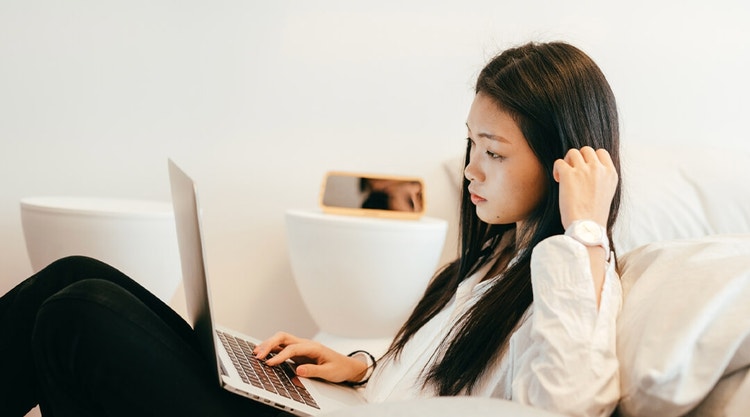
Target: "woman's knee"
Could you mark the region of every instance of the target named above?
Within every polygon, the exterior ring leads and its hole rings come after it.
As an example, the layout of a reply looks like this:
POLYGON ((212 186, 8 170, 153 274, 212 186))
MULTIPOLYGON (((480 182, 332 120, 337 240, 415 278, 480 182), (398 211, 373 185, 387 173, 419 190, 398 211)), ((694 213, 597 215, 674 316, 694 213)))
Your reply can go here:
POLYGON ((75 340, 77 331, 89 327, 88 320, 101 315, 102 302, 111 296, 112 289, 108 287, 114 285, 106 281, 89 279, 76 282, 64 287, 44 301, 37 311, 32 334, 32 346, 44 349, 50 347, 57 349, 65 344, 63 339, 75 340))
POLYGON ((71 274, 79 275, 88 271, 106 269, 115 269, 107 264, 99 260, 87 256, 79 255, 71 255, 56 260, 52 262, 41 271, 54 271, 55 275, 66 274, 64 275, 71 274))
POLYGON ((93 315, 100 314, 103 309, 109 311, 117 311, 130 309, 134 303, 139 303, 128 291, 116 283, 105 279, 93 278, 83 278, 67 285, 45 301, 40 308, 38 316, 65 316, 69 314, 85 315, 89 314, 93 315), (54 311, 51 315, 49 310, 54 311))
POLYGON ((116 284, 109 281, 97 279, 86 279, 68 285, 44 301, 37 312, 32 333, 32 346, 43 351, 48 348, 59 349, 65 346, 73 346, 79 340, 107 332, 112 317, 121 317, 126 319, 138 309, 138 300, 116 284))
POLYGON ((92 279, 97 279, 117 282, 120 286, 125 285, 130 279, 117 269, 99 260, 85 256, 76 255, 61 258, 53 262, 36 274, 37 281, 40 281, 42 286, 51 289, 63 289, 80 281, 92 279))

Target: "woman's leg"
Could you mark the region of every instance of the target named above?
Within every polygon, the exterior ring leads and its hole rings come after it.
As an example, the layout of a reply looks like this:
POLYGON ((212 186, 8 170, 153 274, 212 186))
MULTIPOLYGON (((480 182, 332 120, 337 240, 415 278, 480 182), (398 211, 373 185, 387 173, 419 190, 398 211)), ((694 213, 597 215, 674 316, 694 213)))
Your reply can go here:
POLYGON ((208 361, 139 299, 109 281, 90 279, 68 286, 45 302, 39 311, 33 336, 33 351, 37 366, 42 411, 53 416, 124 416, 143 415, 166 416, 207 416, 274 415, 278 412, 263 405, 226 392, 219 387, 208 361))
POLYGON ((31 336, 38 310, 46 300, 68 286, 85 279, 94 278, 110 281, 127 290, 145 304, 182 338, 188 343, 194 343, 192 330, 183 319, 156 297, 119 271, 101 262, 85 257, 69 257, 54 262, 17 286, 0 299, 0 393, 0 416, 22 416, 38 403, 35 367, 31 350, 31 336))
MULTIPOLYGON (((185 346, 198 346, 191 328, 182 318, 156 297, 117 270, 101 262, 85 257, 68 257, 55 262, 20 284, 0 299, 0 394, 0 416, 23 416, 39 402, 39 386, 37 382, 37 368, 32 352, 32 335, 40 308, 49 299, 70 286, 88 279, 95 279, 107 281, 124 290, 137 300, 139 305, 153 315, 151 319, 168 329, 168 333, 185 346)), ((56 346, 48 345, 43 347, 54 352, 56 346)), ((38 333, 38 337, 42 338, 42 333, 38 333)))
POLYGON ((18 285, 0 299, 0 393, 0 416, 14 416, 23 415, 38 403, 35 366, 31 351, 31 335, 39 308, 47 299, 68 286, 83 279, 94 278, 109 280, 125 288, 148 304, 185 338, 190 338, 190 328, 174 312, 143 288, 115 269, 101 262, 89 258, 76 256, 62 259, 53 263, 18 285))

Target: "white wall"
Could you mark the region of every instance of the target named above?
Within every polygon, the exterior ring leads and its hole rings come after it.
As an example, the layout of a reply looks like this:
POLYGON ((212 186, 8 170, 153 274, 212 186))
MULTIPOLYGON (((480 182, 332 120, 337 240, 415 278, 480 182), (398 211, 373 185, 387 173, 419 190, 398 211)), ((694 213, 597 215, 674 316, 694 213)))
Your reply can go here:
MULTIPOLYGON (((423 175, 436 195, 448 191, 440 163, 463 149, 464 120, 472 95, 472 81, 485 61, 503 47, 531 40, 567 40, 586 50, 606 72, 619 100, 625 141, 652 141, 746 148, 750 90, 750 6, 740 0, 603 2, 597 1, 421 1, 405 2, 193 0, 36 0, 0 0, 0 291, 5 291, 30 273, 19 218, 19 198, 32 195, 78 195, 168 200, 166 157, 173 157, 195 176, 202 188, 210 263, 221 322, 246 329, 251 315, 278 314, 252 332, 262 337, 281 327, 308 336, 315 330, 294 289, 286 253, 283 213, 286 208, 315 206, 323 171, 335 169, 423 175), (268 304, 269 297, 290 291, 288 307, 268 304)), ((434 203, 431 215, 449 218, 453 212, 434 203)))

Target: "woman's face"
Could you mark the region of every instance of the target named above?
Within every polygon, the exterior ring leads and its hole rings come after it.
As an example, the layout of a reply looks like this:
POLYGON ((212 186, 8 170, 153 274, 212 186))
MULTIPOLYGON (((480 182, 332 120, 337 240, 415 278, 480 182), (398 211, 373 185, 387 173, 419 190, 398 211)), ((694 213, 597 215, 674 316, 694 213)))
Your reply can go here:
POLYGON ((467 121, 468 139, 471 145, 470 160, 464 171, 465 177, 470 181, 469 188, 472 203, 475 204, 477 216, 483 221, 489 224, 507 224, 516 223, 518 227, 542 201, 546 191, 546 181, 542 165, 529 146, 520 129, 509 113, 501 110, 487 95, 480 92, 476 96, 471 106, 467 121))

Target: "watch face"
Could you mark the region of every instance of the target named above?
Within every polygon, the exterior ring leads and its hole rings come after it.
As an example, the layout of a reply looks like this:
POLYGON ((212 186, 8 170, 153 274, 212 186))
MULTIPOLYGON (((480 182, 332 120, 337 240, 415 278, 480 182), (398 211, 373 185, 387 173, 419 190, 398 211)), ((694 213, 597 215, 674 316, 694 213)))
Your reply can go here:
POLYGON ((601 240, 602 235, 601 226, 592 221, 581 221, 577 226, 575 230, 576 235, 583 241, 588 244, 593 245, 598 244, 601 240))

